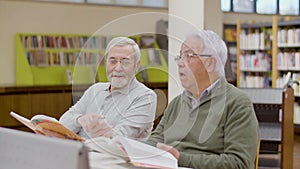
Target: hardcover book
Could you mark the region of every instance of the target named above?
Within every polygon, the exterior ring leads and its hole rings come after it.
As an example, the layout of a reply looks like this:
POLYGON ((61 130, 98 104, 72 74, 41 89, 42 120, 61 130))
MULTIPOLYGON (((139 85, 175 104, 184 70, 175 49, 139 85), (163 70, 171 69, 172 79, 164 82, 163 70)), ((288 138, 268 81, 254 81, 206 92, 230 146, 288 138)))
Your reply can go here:
POLYGON ((35 132, 35 133, 51 137, 54 137, 68 139, 79 141, 83 141, 85 140, 72 131, 65 127, 54 118, 44 115, 37 115, 33 116, 30 120, 14 112, 10 112, 10 115, 29 128, 35 132))

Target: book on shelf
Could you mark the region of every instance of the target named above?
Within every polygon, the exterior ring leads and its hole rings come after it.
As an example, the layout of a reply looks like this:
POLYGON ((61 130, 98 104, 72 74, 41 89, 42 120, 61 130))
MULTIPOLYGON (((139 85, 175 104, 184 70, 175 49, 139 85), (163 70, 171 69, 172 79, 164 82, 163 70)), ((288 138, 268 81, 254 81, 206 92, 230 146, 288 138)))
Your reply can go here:
POLYGON ((48 56, 46 51, 41 49, 36 49, 38 50, 33 50, 32 52, 33 62, 34 60, 34 65, 39 66, 47 66, 49 65, 48 56))
POLYGON ((230 42, 236 42, 236 37, 237 37, 236 33, 236 29, 232 28, 225 28, 224 33, 225 31, 225 41, 230 42))
POLYGON ((113 156, 125 160, 123 161, 128 161, 135 166, 139 167, 154 168, 160 168, 173 169, 178 168, 177 159, 170 153, 152 146, 139 141, 128 138, 121 136, 117 136, 111 139, 103 137, 100 137, 92 139, 86 140, 85 144, 92 152, 96 152, 104 154, 108 154, 113 156))
POLYGON ((147 49, 147 52, 149 61, 149 65, 154 66, 160 66, 162 65, 159 54, 159 50, 153 49, 154 48, 151 48, 147 49))
POLYGON ((147 48, 154 48, 155 40, 154 36, 148 35, 150 36, 144 35, 141 37, 140 46, 140 48, 144 49, 147 48))
POLYGON ((64 126, 57 120, 55 118, 44 115, 37 115, 33 116, 30 120, 14 112, 10 112, 10 115, 23 124, 36 133, 39 134, 51 137, 55 137, 60 138, 73 140, 80 141, 84 141, 84 139, 79 136, 75 133, 64 126))

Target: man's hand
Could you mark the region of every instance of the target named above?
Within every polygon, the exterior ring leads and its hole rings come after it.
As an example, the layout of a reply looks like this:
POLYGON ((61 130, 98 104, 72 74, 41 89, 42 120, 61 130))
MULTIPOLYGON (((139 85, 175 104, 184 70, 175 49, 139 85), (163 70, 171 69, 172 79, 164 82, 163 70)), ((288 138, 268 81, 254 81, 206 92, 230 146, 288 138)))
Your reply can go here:
POLYGON ((157 143, 156 147, 163 150, 168 152, 170 153, 178 160, 180 156, 180 152, 175 148, 171 146, 161 143, 157 143))
POLYGON ((90 137, 96 137, 100 136, 111 137, 113 133, 112 132, 112 126, 108 124, 103 115, 93 114, 87 114, 82 116, 77 119, 78 123, 81 125, 84 130, 84 131, 88 133, 90 137))

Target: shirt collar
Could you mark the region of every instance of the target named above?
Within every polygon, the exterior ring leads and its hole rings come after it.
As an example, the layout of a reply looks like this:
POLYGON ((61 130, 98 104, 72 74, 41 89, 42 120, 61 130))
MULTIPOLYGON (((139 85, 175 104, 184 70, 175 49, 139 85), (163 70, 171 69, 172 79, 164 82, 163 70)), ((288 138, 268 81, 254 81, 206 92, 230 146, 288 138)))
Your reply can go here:
POLYGON ((201 94, 199 99, 194 98, 191 92, 190 92, 186 90, 184 92, 187 97, 191 99, 191 101, 198 101, 198 102, 206 98, 211 92, 215 87, 216 89, 217 84, 219 83, 220 79, 217 79, 217 80, 205 89, 201 94))

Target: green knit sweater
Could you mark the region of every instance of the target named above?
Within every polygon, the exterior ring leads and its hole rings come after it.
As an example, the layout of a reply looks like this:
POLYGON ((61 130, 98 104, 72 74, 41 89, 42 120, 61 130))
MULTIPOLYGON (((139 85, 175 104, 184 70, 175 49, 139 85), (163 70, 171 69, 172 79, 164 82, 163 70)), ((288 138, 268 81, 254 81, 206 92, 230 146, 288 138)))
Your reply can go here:
POLYGON ((178 165, 184 167, 189 167, 197 169, 250 169, 254 168, 254 163, 259 137, 259 131, 258 122, 250 99, 238 89, 225 81, 222 77, 219 83, 213 88, 208 97, 201 101, 199 105, 193 109, 190 99, 184 93, 173 99, 166 109, 164 115, 156 129, 150 137, 147 142, 154 146, 159 142, 174 146, 180 153, 180 157, 178 161, 178 165))

